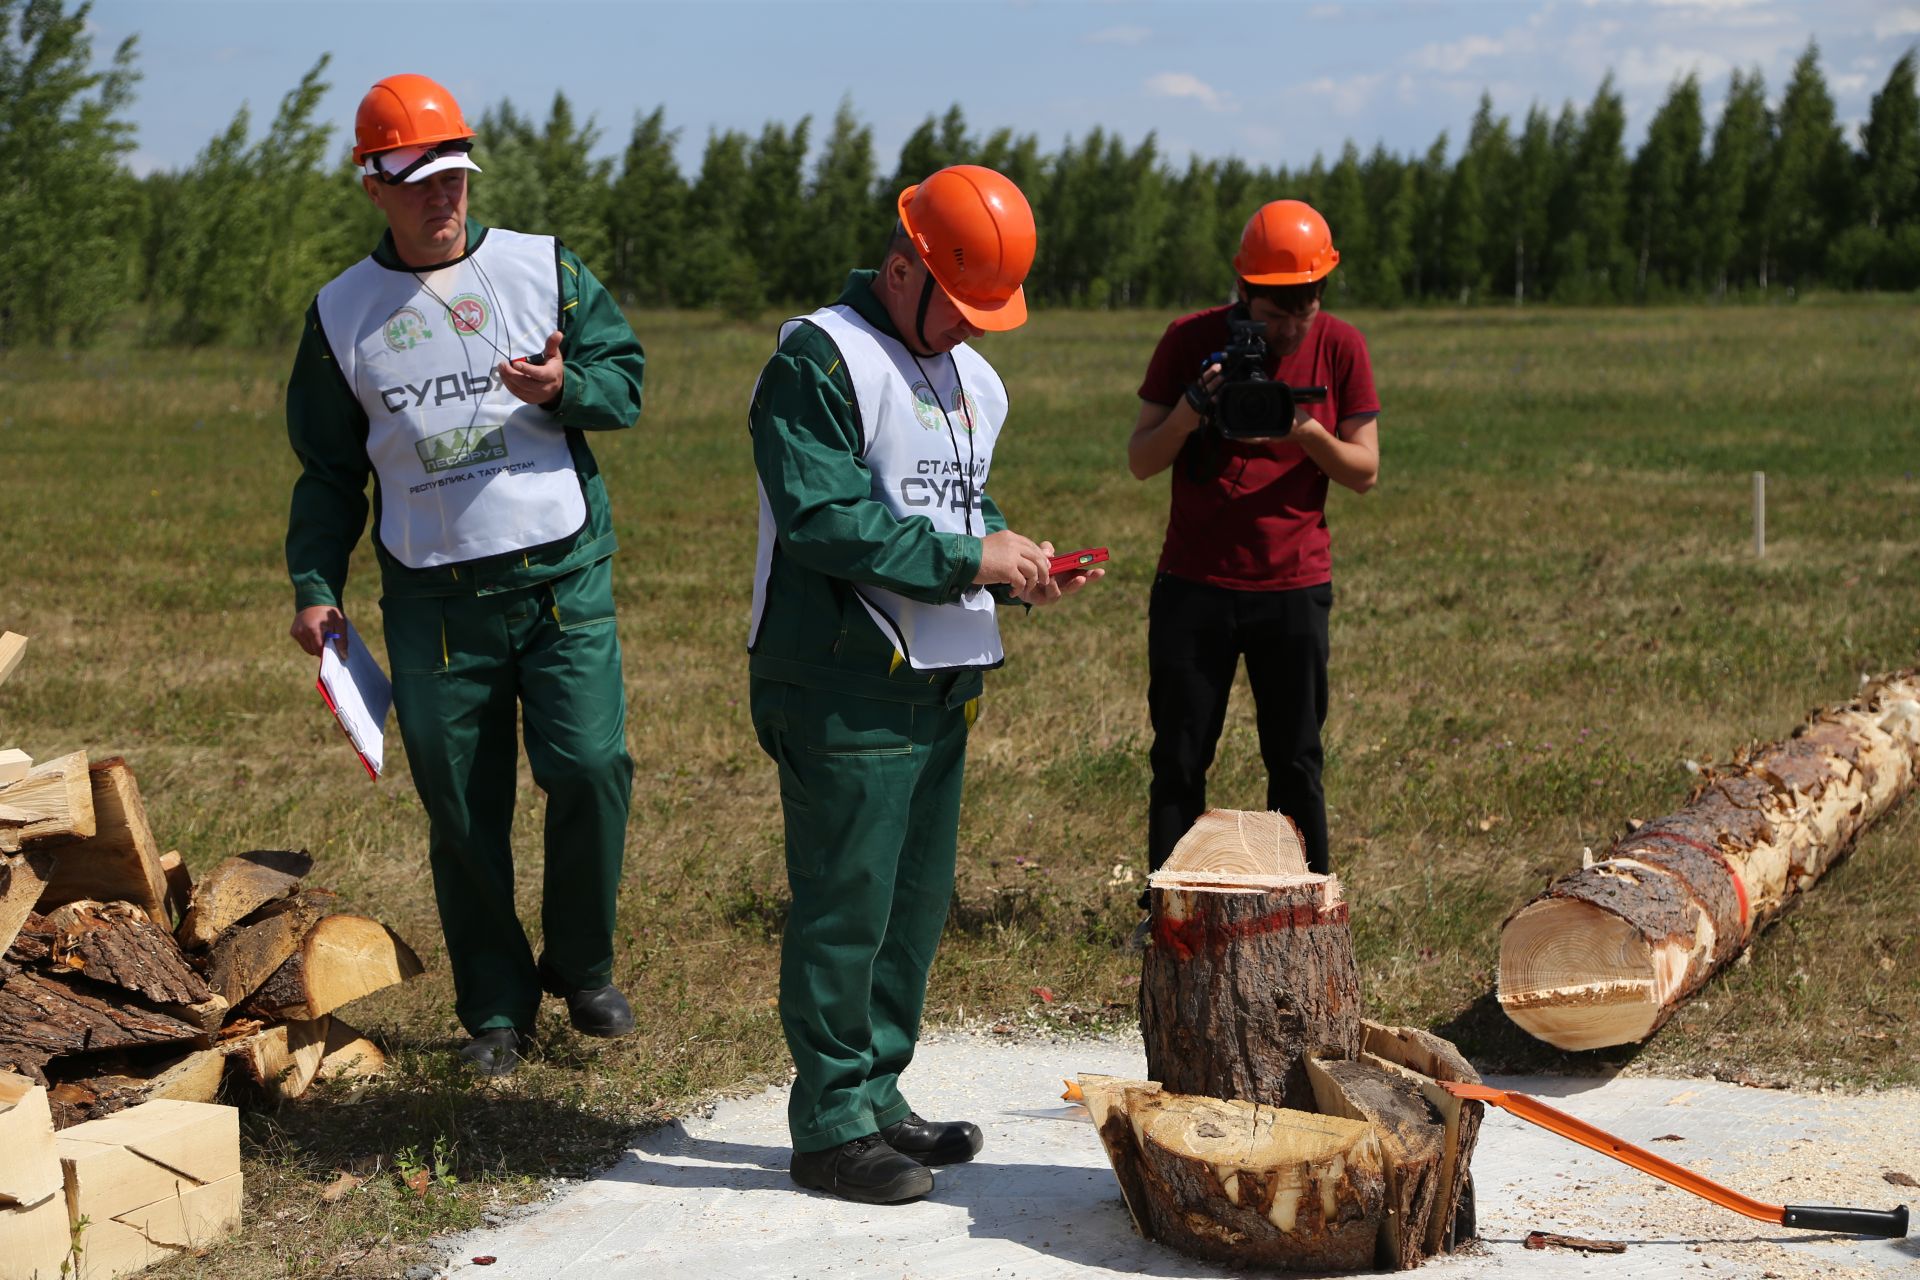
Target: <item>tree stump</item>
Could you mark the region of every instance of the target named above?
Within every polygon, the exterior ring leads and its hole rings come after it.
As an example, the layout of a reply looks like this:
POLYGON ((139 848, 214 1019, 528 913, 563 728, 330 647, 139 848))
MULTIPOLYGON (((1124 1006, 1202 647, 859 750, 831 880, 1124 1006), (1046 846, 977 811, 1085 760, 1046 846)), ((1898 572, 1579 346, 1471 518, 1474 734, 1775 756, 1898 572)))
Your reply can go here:
POLYGON ((1309 874, 1269 877, 1269 887, 1217 888, 1185 879, 1191 873, 1162 871, 1150 880, 1153 926, 1141 982, 1141 1019, 1149 1074, 1169 1091, 1313 1111, 1316 1097, 1305 1066, 1310 1057, 1355 1058, 1361 1046, 1358 973, 1353 959, 1348 911, 1335 878, 1309 874))

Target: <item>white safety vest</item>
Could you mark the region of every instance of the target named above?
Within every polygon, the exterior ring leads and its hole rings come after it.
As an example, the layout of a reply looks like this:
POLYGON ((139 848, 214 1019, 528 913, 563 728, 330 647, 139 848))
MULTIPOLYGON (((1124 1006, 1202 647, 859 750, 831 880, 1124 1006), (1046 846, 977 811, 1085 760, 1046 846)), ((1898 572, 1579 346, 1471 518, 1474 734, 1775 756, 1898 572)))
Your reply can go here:
POLYGON ((554 239, 491 228, 477 249, 458 262, 418 273, 364 259, 326 285, 317 297, 320 322, 333 358, 368 419, 367 453, 379 479, 382 510, 377 534, 389 553, 409 569, 429 568, 527 549, 563 539, 583 528, 588 510, 564 430, 547 411, 519 400, 503 387, 493 369, 503 358, 536 355, 559 326, 558 266, 554 239))
MULTIPOLYGON (((851 378, 863 437, 861 454, 872 475, 871 496, 901 520, 923 516, 943 533, 985 536, 981 500, 990 469, 993 449, 1009 408, 1004 384, 988 363, 964 343, 947 354, 915 358, 902 343, 879 332, 848 305, 837 304, 786 322, 779 333, 782 344, 798 324, 814 324, 833 341, 851 378)), ((867 612, 914 670, 997 667, 1004 660, 993 598, 984 586, 969 587, 956 602, 937 605, 916 601, 889 590, 859 583, 850 585, 867 612)), ((749 649, 758 636, 778 533, 764 489, 761 485, 758 550, 749 649)))

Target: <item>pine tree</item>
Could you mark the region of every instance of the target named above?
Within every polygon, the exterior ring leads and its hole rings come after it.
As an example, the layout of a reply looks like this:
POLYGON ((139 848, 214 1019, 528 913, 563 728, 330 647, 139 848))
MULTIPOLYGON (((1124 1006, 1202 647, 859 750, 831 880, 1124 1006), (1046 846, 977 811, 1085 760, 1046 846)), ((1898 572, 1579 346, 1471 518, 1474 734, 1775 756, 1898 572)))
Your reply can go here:
POLYGON ((892 222, 879 216, 874 207, 875 165, 871 128, 858 122, 849 100, 843 100, 835 114, 832 130, 819 156, 808 196, 805 216, 809 231, 799 249, 798 270, 806 298, 835 296, 849 269, 877 264, 892 222))
POLYGON ((1835 257, 1844 261, 1848 278, 1869 287, 1912 288, 1920 285, 1920 96, 1916 95, 1916 53, 1911 49, 1896 62, 1883 89, 1872 100, 1868 121, 1862 130, 1862 154, 1859 161, 1860 221, 1835 244, 1835 257))
MULTIPOLYGON (((1364 262, 1372 255, 1373 232, 1357 146, 1349 142, 1344 146, 1340 159, 1328 176, 1319 209, 1328 222, 1333 241, 1343 261, 1364 262)), ((1336 270, 1329 280, 1328 299, 1343 304, 1358 300, 1360 285, 1356 270, 1336 270)))
POLYGON ((1678 289, 1697 284, 1699 256, 1696 210, 1699 205, 1704 127, 1697 78, 1690 74, 1673 84, 1667 99, 1650 123, 1646 141, 1631 165, 1629 215, 1632 226, 1630 240, 1636 259, 1634 293, 1644 301, 1651 289, 1678 289))
POLYGON ((1772 167, 1774 181, 1767 225, 1786 284, 1801 287, 1819 278, 1824 267, 1827 243, 1851 204, 1851 166, 1834 113, 1834 105, 1818 66, 1818 48, 1811 41, 1797 62, 1782 101, 1772 167))
POLYGON ((736 230, 742 225, 749 178, 748 154, 749 140, 745 134, 730 130, 709 135, 700 172, 686 198, 686 234, 674 259, 673 294, 676 305, 688 307, 720 307, 738 316, 749 316, 765 304, 764 283, 755 261, 741 249, 736 230))
POLYGON ((1515 151, 1510 191, 1511 213, 1507 225, 1513 263, 1512 274, 1513 301, 1516 306, 1524 305, 1529 293, 1537 299, 1544 296, 1542 266, 1546 259, 1551 223, 1551 197, 1557 186, 1559 158, 1555 150, 1553 132, 1544 108, 1531 107, 1515 151))
POLYGON ((607 219, 608 254, 607 281, 618 297, 653 307, 670 300, 672 267, 683 232, 687 187, 673 156, 681 131, 665 127, 664 107, 657 107, 650 115, 637 118, 609 196, 607 219))
POLYGON ((738 226, 737 247, 757 266, 767 299, 795 304, 813 293, 803 254, 807 235, 805 162, 812 119, 805 115, 791 128, 769 121, 748 154, 748 178, 738 226))
POLYGON ((1717 296, 1751 279, 1764 288, 1765 236, 1756 219, 1749 216, 1765 203, 1768 180, 1766 165, 1771 148, 1770 126, 1761 74, 1755 69, 1749 76, 1734 70, 1705 167, 1704 195, 1694 218, 1700 229, 1700 259, 1717 296))

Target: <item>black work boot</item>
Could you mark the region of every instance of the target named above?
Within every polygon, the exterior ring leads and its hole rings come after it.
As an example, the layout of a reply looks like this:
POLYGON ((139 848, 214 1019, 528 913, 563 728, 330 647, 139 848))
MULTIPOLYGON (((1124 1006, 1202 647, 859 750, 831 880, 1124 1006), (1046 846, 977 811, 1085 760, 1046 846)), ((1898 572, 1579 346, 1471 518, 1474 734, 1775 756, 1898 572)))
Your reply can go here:
POLYGON ((572 1028, 584 1035, 602 1038, 616 1038, 630 1033, 634 1027, 634 1017, 628 1001, 616 987, 609 985, 585 989, 573 988, 562 982, 543 957, 537 963, 537 976, 544 990, 565 1000, 572 1028))
POLYGON ((624 1036, 634 1029, 634 1017, 628 1001, 615 986, 607 986, 571 992, 565 996, 573 1029, 584 1035, 605 1038, 624 1036))
POLYGON ((514 1028, 494 1028, 479 1033, 457 1052, 464 1065, 476 1074, 485 1077, 502 1077, 510 1074, 522 1063, 522 1054, 526 1041, 514 1028))
POLYGON ((967 1121, 931 1122, 910 1111, 904 1119, 880 1130, 880 1135, 893 1149, 923 1165, 943 1165, 969 1161, 983 1148, 983 1133, 977 1125, 967 1121))
POLYGON ((794 1154, 789 1170, 794 1181, 803 1187, 822 1190, 858 1202, 874 1204, 898 1203, 918 1199, 933 1190, 933 1175, 919 1163, 896 1151, 877 1135, 866 1135, 824 1151, 794 1154))

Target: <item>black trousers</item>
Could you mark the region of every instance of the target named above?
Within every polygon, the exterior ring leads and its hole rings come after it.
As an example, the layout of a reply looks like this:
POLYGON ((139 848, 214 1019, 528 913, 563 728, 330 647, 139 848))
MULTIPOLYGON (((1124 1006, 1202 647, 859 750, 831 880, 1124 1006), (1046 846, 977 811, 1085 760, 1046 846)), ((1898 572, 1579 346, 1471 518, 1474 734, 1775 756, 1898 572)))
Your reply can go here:
POLYGON ((1149 610, 1149 710, 1154 736, 1150 759, 1149 869, 1158 869, 1205 808, 1207 771, 1214 759, 1238 662, 1244 656, 1255 706, 1259 745, 1268 774, 1267 808, 1285 813, 1299 827, 1310 870, 1323 873, 1330 870, 1320 734, 1328 709, 1328 623, 1332 600, 1331 584, 1284 591, 1237 591, 1200 584, 1162 573, 1152 588, 1149 610))

